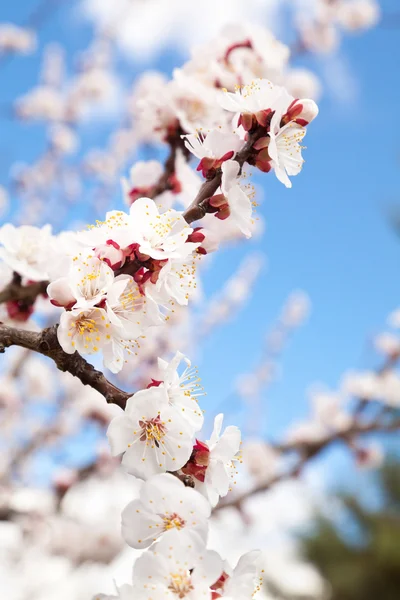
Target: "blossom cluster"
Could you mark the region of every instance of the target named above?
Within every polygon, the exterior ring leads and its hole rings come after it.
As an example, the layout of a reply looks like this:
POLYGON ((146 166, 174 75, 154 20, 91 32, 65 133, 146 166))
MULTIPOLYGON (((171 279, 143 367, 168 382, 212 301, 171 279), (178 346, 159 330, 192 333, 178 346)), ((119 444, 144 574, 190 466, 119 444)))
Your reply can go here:
MULTIPOLYGON (((48 150, 34 165, 17 164, 12 174, 18 191, 26 199, 23 222, 36 223, 47 209, 42 199, 51 188, 65 200, 77 201, 82 190, 83 176, 93 177, 106 186, 114 184, 127 166, 134 150, 143 143, 167 142, 176 154, 173 167, 164 186, 159 186, 163 166, 155 160, 136 163, 125 191, 128 204, 140 197, 152 197, 160 209, 164 210, 178 204, 187 209, 203 182, 186 163, 189 151, 184 147, 182 135, 199 136, 201 142, 191 139, 186 141, 203 164, 217 166, 223 155, 213 157, 214 152, 220 153, 213 130, 231 134, 231 143, 224 142, 231 154, 247 134, 232 126, 232 113, 221 105, 220 98, 223 88, 233 92, 236 87, 263 79, 272 81, 275 86, 283 86, 291 96, 286 108, 297 98, 306 96, 317 99, 319 83, 314 75, 305 69, 294 69, 288 65, 290 53, 288 46, 276 40, 270 31, 254 24, 237 24, 226 27, 208 44, 195 49, 190 60, 180 69, 176 69, 170 82, 159 73, 147 73, 135 84, 126 104, 127 114, 123 126, 112 133, 107 148, 90 150, 83 158, 82 168, 69 165, 59 166, 65 156, 74 153, 79 145, 79 132, 76 126, 88 113, 88 106, 107 104, 117 87, 112 68, 112 40, 96 40, 79 58, 79 70, 73 77, 66 77, 66 66, 62 50, 53 44, 46 49, 40 84, 18 99, 15 104, 15 115, 22 120, 43 120, 47 126, 48 150), (203 138, 212 133, 206 143, 203 138), (235 128, 236 138, 232 137, 235 128)), ((224 165, 224 180, 210 205, 203 224, 216 240, 228 240, 259 231, 263 221, 251 217, 255 189, 243 180, 248 173, 236 165, 224 165), (224 219, 223 226, 213 218, 211 207, 218 219, 224 219), (224 202, 222 195, 230 197, 230 203, 224 202)), ((288 174, 296 174, 302 165, 302 160, 294 131, 288 146, 294 146, 296 161, 289 168, 288 174)), ((276 174, 280 173, 276 155, 270 158, 264 145, 259 155, 265 170, 276 167, 276 174)), ((255 164, 255 150, 247 163, 255 164)), ((280 145, 286 135, 285 130, 280 135, 280 145)), ((297 137, 298 143, 304 134, 304 128, 297 137)), ((267 103, 263 108, 273 110, 267 103)), ((285 176, 285 186, 290 183, 285 176)), ((205 175, 209 170, 200 169, 205 175)), ((267 125, 264 132, 269 136, 267 125)))
POLYGON ((51 283, 47 290, 52 303, 65 309, 61 316, 58 331, 58 340, 65 351, 70 353, 95 354, 102 349, 105 365, 113 372, 120 371, 124 363, 124 351, 135 353, 141 338, 150 327, 162 324, 175 304, 186 305, 196 289, 196 265, 198 258, 199 239, 180 213, 172 209, 160 214, 153 201, 148 198, 140 198, 131 207, 129 214, 119 211, 108 212, 105 221, 90 229, 76 234, 76 241, 83 249, 73 257, 67 274, 51 283))
POLYGON ((124 585, 118 592, 118 597, 123 599, 174 598, 210 598, 250 599, 260 586, 260 572, 257 551, 244 555, 234 570, 224 563, 217 553, 207 549, 208 523, 212 508, 230 489, 236 479, 236 464, 240 460, 241 433, 237 427, 228 426, 221 435, 223 415, 217 415, 211 438, 205 442, 195 438, 203 423, 203 413, 198 404, 198 396, 202 394, 197 373, 179 351, 169 363, 159 358, 158 380, 152 379, 147 388, 138 391, 127 401, 125 409, 111 421, 107 433, 113 455, 122 457, 122 464, 129 473, 143 481, 138 497, 128 504, 122 514, 122 534, 126 542, 135 549, 148 549, 135 561, 132 586, 124 585), (186 367, 180 375, 177 368, 183 359, 186 363, 186 367))
MULTIPOLYGON (((34 223, 45 221, 46 205, 44 200, 50 190, 65 200, 78 202, 86 176, 103 185, 114 185, 128 165, 132 155, 143 142, 173 141, 180 133, 192 134, 199 130, 207 131, 231 123, 215 101, 216 94, 223 88, 233 91, 235 87, 262 77, 285 87, 294 98, 309 97, 317 100, 321 93, 321 83, 316 75, 309 69, 292 65, 290 59, 306 52, 329 52, 338 46, 340 29, 354 31, 374 26, 381 15, 376 0, 314 0, 312 9, 299 11, 294 23, 298 38, 292 48, 276 39, 269 30, 257 24, 240 20, 224 27, 208 43, 195 47, 183 68, 175 70, 170 82, 160 73, 148 71, 124 98, 123 107, 117 91, 122 87, 113 67, 113 59, 122 35, 116 22, 130 29, 129 40, 132 29, 148 26, 141 6, 138 12, 131 3, 124 3, 111 20, 117 18, 112 29, 104 22, 88 46, 76 57, 74 69, 70 72, 61 47, 50 43, 45 49, 43 65, 39 83, 15 101, 15 116, 22 120, 37 120, 45 123, 48 146, 35 162, 29 165, 19 163, 14 166, 12 175, 18 193, 24 201, 19 217, 25 222, 34 223), (64 157, 76 151, 80 141, 79 123, 88 118, 94 118, 103 111, 113 111, 117 105, 124 114, 110 134, 104 147, 91 149, 85 153, 82 162, 64 163, 64 157), (105 26, 107 37, 101 34, 105 26)), ((26 46, 26 30, 3 23, 0 27, 0 51, 19 51, 26 46)), ((157 168, 136 169, 133 189, 137 189, 158 180, 155 172, 162 166, 153 160, 157 168)), ((172 201, 184 202, 186 197, 177 191, 183 183, 171 176, 168 191, 160 194, 163 206, 172 201)), ((231 220, 220 229, 227 238, 235 237, 236 228, 230 228, 231 220)), ((161 33, 146 43, 158 45, 167 31, 163 23, 161 33)), ((158 0, 149 1, 148 10, 161 11, 156 6, 158 0)), ((196 185, 196 179, 187 173, 189 186, 196 185)), ((90 199, 96 207, 98 198, 96 194, 90 199)), ((210 227, 216 227, 215 220, 208 219, 210 227)), ((251 20, 251 10, 242 13, 251 20)), ((174 17, 171 9, 167 18, 174 17)))
MULTIPOLYGON (((192 227, 190 223, 206 216, 219 223, 229 221, 231 227, 246 237, 251 237, 254 223, 253 212, 253 190, 241 182, 244 164, 254 166, 264 172, 274 170, 277 176, 287 187, 292 186, 289 177, 298 174, 302 167, 301 144, 308 124, 319 112, 313 100, 296 100, 283 88, 266 79, 256 79, 246 86, 238 86, 235 92, 215 90, 215 110, 221 120, 219 126, 208 130, 200 129, 193 133, 180 134, 174 121, 176 141, 199 160, 197 171, 201 172, 204 182, 185 212, 157 205, 153 199, 154 187, 165 177, 152 165, 143 163, 140 182, 124 182, 124 191, 130 205, 129 215, 122 211, 110 211, 104 220, 84 231, 51 236, 50 226, 39 229, 27 226, 18 229, 6 224, 0 231, 1 257, 18 276, 27 278, 27 282, 51 280, 46 291, 53 305, 64 308, 58 329, 58 341, 65 352, 91 355, 102 351, 105 366, 115 373, 123 368, 126 353, 135 354, 148 330, 163 323, 175 305, 186 305, 196 290, 196 268, 199 258, 218 247, 219 230, 209 231, 205 218, 200 227, 192 227), (155 170, 158 181, 146 182, 146 174, 153 179, 155 170), (197 212, 194 217, 188 218, 192 205, 197 212)), ((32 306, 9 306, 9 314, 22 321, 32 313, 32 306)), ((180 190, 182 186, 173 168, 167 183, 180 190)), ((165 125, 164 136, 171 136, 172 124, 169 120, 165 125)), ((131 176, 139 178, 138 168, 131 176)))

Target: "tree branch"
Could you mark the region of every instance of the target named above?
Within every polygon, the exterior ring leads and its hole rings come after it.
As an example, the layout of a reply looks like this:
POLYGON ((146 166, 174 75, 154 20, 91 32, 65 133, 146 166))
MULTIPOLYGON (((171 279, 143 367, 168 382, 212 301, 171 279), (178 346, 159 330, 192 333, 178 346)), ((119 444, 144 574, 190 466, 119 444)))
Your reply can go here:
POLYGON ((184 142, 181 136, 184 130, 178 129, 178 131, 167 140, 170 146, 170 152, 164 164, 164 171, 151 193, 150 197, 154 199, 155 198, 164 192, 172 189, 171 178, 175 173, 175 166, 178 150, 181 150, 186 157, 189 154, 184 144, 184 142))
POLYGON ((52 359, 59 370, 70 373, 79 379, 85 385, 92 387, 105 397, 107 402, 116 404, 124 409, 127 400, 132 394, 123 391, 107 380, 103 373, 97 370, 76 352, 73 354, 68 354, 64 352, 59 343, 57 337, 57 326, 47 328, 40 332, 27 331, 0 324, 0 352, 4 352, 6 348, 15 345, 37 352, 52 359))
POLYGON ((45 293, 49 282, 45 281, 36 282, 23 286, 21 283, 21 277, 15 273, 12 280, 0 293, 0 304, 11 301, 23 302, 32 305, 38 296, 45 293))
POLYGON ((315 442, 305 442, 301 444, 292 444, 278 447, 283 452, 287 452, 295 450, 299 452, 300 457, 294 467, 287 471, 278 474, 248 490, 242 494, 222 502, 214 508, 215 511, 228 507, 241 508, 243 502, 253 495, 266 491, 277 483, 298 476, 308 461, 319 455, 322 451, 335 442, 340 441, 347 443, 355 436, 376 432, 394 432, 400 430, 400 418, 396 418, 391 423, 383 424, 377 420, 366 423, 353 422, 351 426, 345 431, 337 431, 323 439, 315 442))
MULTIPOLYGON (((196 197, 183 214, 184 218, 189 224, 204 217, 207 211, 208 205, 208 200, 216 191, 221 184, 222 176, 222 172, 220 168, 218 168, 212 177, 203 183, 196 197)), ((253 146, 256 141, 265 134, 265 128, 259 126, 254 132, 250 134, 249 138, 241 150, 236 155, 233 160, 239 163, 241 168, 254 152, 253 146)))

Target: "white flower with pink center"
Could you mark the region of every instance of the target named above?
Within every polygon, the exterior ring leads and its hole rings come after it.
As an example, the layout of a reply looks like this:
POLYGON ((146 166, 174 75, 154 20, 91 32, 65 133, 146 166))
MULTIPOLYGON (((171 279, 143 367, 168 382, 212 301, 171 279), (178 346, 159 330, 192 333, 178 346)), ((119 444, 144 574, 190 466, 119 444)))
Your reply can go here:
MULTIPOLYGON (((99 221, 94 225, 89 226, 87 230, 82 231, 77 233, 77 238, 80 243, 93 249, 98 248, 100 253, 105 251, 108 246, 121 250, 126 248, 134 242, 130 225, 129 215, 122 211, 111 211, 106 213, 106 217, 104 221, 99 221)), ((98 257, 103 258, 103 256, 98 257)))
POLYGON ((235 93, 221 92, 219 99, 220 105, 227 110, 236 113, 236 118, 238 125, 242 125, 247 132, 256 124, 268 128, 272 113, 274 113, 278 123, 283 125, 293 121, 300 125, 305 126, 317 116, 318 108, 313 100, 305 99, 296 99, 288 93, 285 88, 275 85, 267 79, 256 79, 247 85, 239 86, 235 93))
POLYGON ((187 239, 193 230, 186 222, 181 212, 171 209, 161 214, 153 200, 148 198, 140 198, 131 205, 129 220, 132 233, 132 237, 131 242, 138 243, 141 254, 160 260, 174 258, 184 258, 193 252, 198 244, 191 243, 187 243, 187 239))
POLYGON ((115 270, 119 269, 125 262, 127 254, 128 254, 132 251, 126 252, 120 247, 118 243, 111 239, 109 239, 103 244, 101 244, 95 247, 94 252, 95 256, 106 263, 109 267, 115 270))
POLYGON ((146 292, 160 305, 167 305, 172 300, 183 306, 188 304, 190 299, 196 294, 197 286, 196 272, 197 270, 197 262, 201 256, 194 254, 193 256, 189 256, 184 259, 169 259, 160 271, 159 276, 155 285, 146 288, 146 292))
POLYGON ((160 213, 153 199, 144 197, 136 199, 130 208, 130 214, 128 215, 122 211, 114 211, 107 213, 105 222, 99 222, 88 230, 78 234, 78 240, 83 244, 93 249, 95 255, 104 260, 114 268, 123 264, 127 256, 132 255, 134 247, 138 249, 143 257, 150 257, 154 259, 163 260, 171 258, 184 258, 193 252, 199 244, 187 241, 188 237, 193 231, 183 217, 182 213, 172 209, 160 213))
POLYGON ((235 133, 228 133, 217 130, 213 130, 206 134, 198 133, 184 136, 186 148, 195 156, 201 160, 196 171, 202 171, 203 176, 207 176, 210 169, 214 169, 220 167, 224 161, 231 159, 241 148, 245 142, 235 133))
POLYGON ((208 498, 212 506, 216 505, 220 497, 226 496, 236 482, 237 470, 237 462, 243 462, 240 452, 241 440, 241 432, 236 426, 228 426, 221 436, 223 414, 218 414, 215 419, 213 432, 210 439, 205 443, 196 440, 190 460, 183 470, 185 474, 192 476, 195 484, 195 488, 208 498))
POLYGON ((68 353, 71 354, 77 351, 81 354, 95 354, 107 344, 109 343, 111 336, 111 325, 105 310, 96 307, 85 310, 77 309, 63 312, 60 318, 60 322, 57 331, 58 340, 63 350, 68 353))
POLYGON ((137 352, 140 337, 147 331, 149 327, 162 324, 163 320, 157 304, 152 298, 143 294, 138 285, 130 275, 121 275, 116 277, 108 292, 105 304, 106 311, 111 324, 109 342, 103 349, 104 365, 114 373, 120 372, 125 363, 125 354, 132 355, 137 352))
POLYGON ((131 547, 140 549, 148 547, 162 536, 168 537, 172 531, 184 532, 199 536, 205 543, 208 529, 208 520, 211 509, 210 505, 203 496, 191 488, 187 487, 176 477, 170 474, 160 474, 153 477, 144 483, 140 492, 140 498, 129 503, 122 513, 122 534, 125 540, 131 547))
POLYGON ((260 125, 265 125, 268 115, 273 111, 278 100, 283 90, 281 86, 276 86, 270 81, 266 79, 256 79, 249 84, 242 86, 237 86, 237 90, 233 93, 226 91, 222 91, 218 98, 219 104, 226 110, 235 113, 238 120, 238 124, 243 126, 245 130, 249 130, 253 123, 253 114, 260 125))
POLYGON ((148 551, 136 560, 133 571, 134 600, 178 600, 211 600, 212 594, 210 587, 220 576, 222 571, 222 561, 219 555, 213 551, 206 550, 197 542, 197 538, 182 540, 182 536, 176 531, 172 531, 169 536, 159 542, 153 551, 148 551))
POLYGON ((123 274, 116 277, 108 290, 106 301, 106 308, 108 316, 114 328, 118 330, 122 338, 127 339, 137 339, 149 326, 162 324, 163 322, 158 306, 150 297, 144 295, 132 276, 123 274))
POLYGON ((255 550, 247 553, 241 556, 234 569, 231 568, 229 564, 225 563, 223 572, 220 578, 211 586, 216 598, 224 598, 227 600, 250 600, 255 597, 262 588, 263 578, 263 571, 261 565, 262 559, 262 555, 260 551, 255 550))
POLYGON ((67 277, 60 278, 49 284, 47 291, 52 303, 58 306, 79 308, 84 309, 93 307, 103 301, 106 297, 107 293, 114 281, 114 272, 105 262, 94 256, 89 254, 88 256, 81 255, 74 258, 69 273, 67 277))
POLYGON ((123 455, 122 463, 128 472, 142 479, 146 479, 156 474, 180 469, 190 457, 193 445, 192 438, 185 421, 174 407, 170 407, 166 390, 162 385, 139 391, 127 400, 125 410, 110 422, 107 434, 113 456, 123 455))
POLYGON ((301 143, 306 133, 306 128, 291 122, 281 128, 276 122, 274 116, 271 123, 270 140, 268 147, 268 153, 272 161, 272 165, 277 177, 286 187, 290 188, 293 186, 288 176, 294 176, 300 173, 304 162, 301 152, 303 148, 301 143))

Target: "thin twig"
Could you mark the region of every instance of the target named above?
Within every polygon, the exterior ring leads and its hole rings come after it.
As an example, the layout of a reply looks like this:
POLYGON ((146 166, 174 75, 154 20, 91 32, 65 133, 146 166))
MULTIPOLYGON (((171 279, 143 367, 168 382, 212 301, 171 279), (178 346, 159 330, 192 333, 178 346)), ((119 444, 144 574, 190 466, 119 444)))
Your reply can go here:
POLYGON ((394 432, 400 430, 400 418, 396 418, 391 423, 384 425, 379 421, 375 421, 367 423, 361 423, 354 421, 350 427, 344 431, 336 431, 325 438, 316 442, 306 442, 295 444, 290 444, 279 446, 280 452, 290 452, 295 450, 299 452, 300 457, 296 465, 289 470, 278 474, 248 490, 242 494, 222 502, 213 510, 217 511, 224 508, 231 507, 239 508, 247 499, 256 494, 266 491, 275 484, 279 482, 297 477, 309 461, 317 456, 325 449, 332 444, 339 441, 347 443, 356 436, 376 432, 394 432))
MULTIPOLYGON (((222 180, 222 172, 220 168, 218 168, 210 179, 206 180, 201 187, 196 197, 183 214, 184 218, 189 224, 204 217, 207 211, 208 205, 208 200, 216 191, 220 185, 222 180)), ((249 138, 241 150, 236 155, 234 159, 239 164, 241 168, 254 152, 253 146, 256 141, 265 134, 265 128, 258 127, 254 132, 250 134, 249 138)))

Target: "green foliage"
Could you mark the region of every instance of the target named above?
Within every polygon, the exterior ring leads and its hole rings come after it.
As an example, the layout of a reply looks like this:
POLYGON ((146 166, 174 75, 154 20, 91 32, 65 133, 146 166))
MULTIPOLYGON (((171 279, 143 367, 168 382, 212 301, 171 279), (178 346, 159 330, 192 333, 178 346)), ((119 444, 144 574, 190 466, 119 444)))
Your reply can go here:
POLYGON ((392 458, 377 474, 377 482, 382 500, 382 505, 379 511, 368 511, 356 496, 340 496, 348 515, 347 522, 357 529, 357 535, 343 535, 329 518, 322 516, 317 516, 313 533, 302 539, 303 553, 320 571, 330 585, 332 600, 400 600, 400 463, 392 458))

